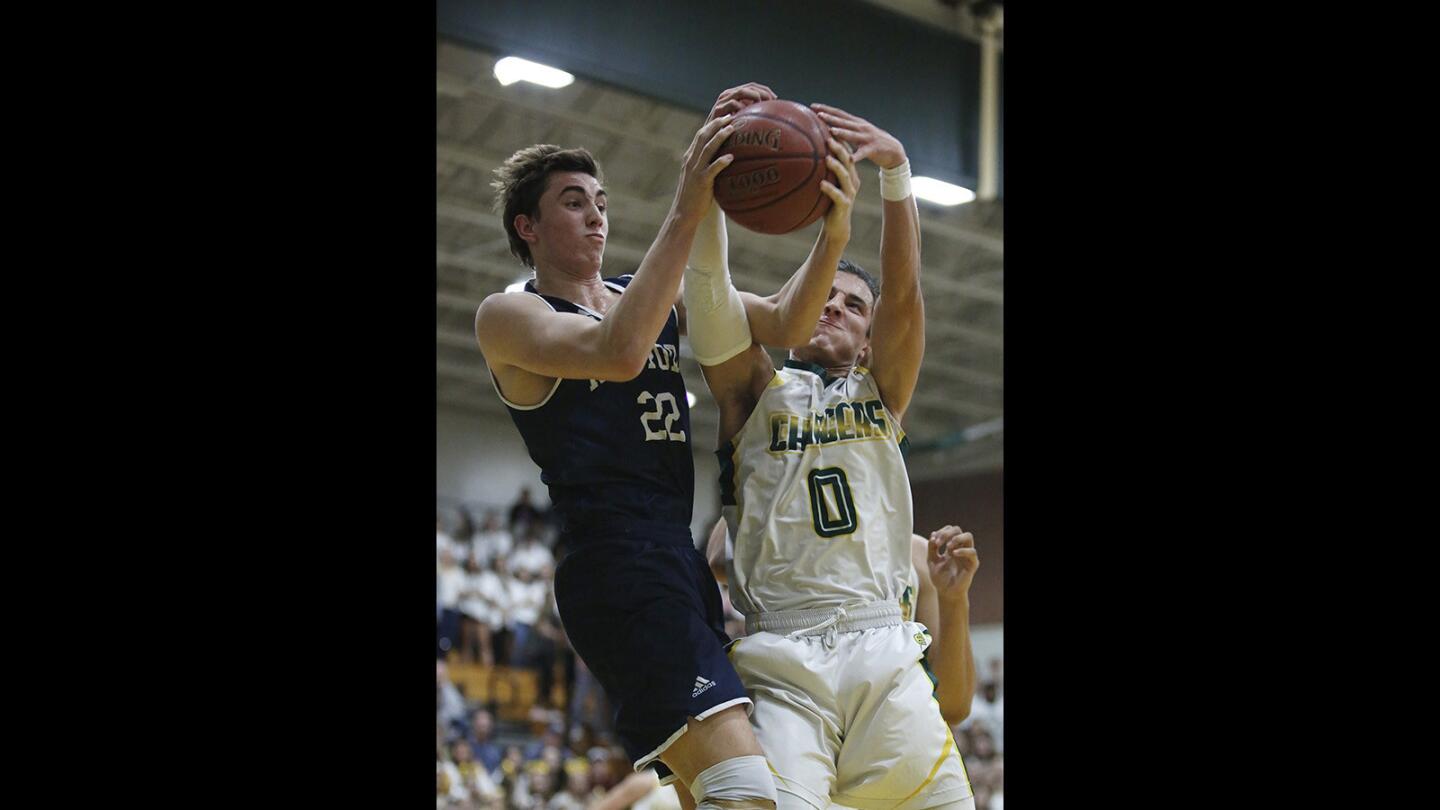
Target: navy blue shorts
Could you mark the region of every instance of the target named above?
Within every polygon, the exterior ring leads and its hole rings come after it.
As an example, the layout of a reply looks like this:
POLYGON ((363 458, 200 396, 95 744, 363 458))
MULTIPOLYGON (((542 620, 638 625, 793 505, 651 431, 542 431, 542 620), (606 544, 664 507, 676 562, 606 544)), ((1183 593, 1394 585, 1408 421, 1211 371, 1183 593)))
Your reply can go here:
POLYGON ((653 763, 664 782, 671 781, 669 769, 656 759, 660 751, 680 736, 690 716, 702 720, 726 707, 751 702, 724 651, 727 644, 720 591, 704 556, 695 549, 687 527, 633 526, 590 533, 567 528, 566 544, 574 550, 563 559, 555 574, 555 596, 563 624, 571 644, 606 691, 614 710, 618 738, 638 770, 653 763))

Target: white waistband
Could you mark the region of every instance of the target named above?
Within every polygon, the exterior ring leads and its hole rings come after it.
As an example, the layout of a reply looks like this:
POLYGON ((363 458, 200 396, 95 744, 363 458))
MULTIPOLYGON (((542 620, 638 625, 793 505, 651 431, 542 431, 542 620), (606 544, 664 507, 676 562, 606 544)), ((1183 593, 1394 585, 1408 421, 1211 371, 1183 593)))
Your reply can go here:
POLYGON ((753 633, 760 631, 783 633, 793 636, 821 635, 831 632, 849 632, 899 624, 902 616, 900 606, 894 602, 873 602, 858 605, 819 609, 763 613, 746 617, 746 632, 753 633))

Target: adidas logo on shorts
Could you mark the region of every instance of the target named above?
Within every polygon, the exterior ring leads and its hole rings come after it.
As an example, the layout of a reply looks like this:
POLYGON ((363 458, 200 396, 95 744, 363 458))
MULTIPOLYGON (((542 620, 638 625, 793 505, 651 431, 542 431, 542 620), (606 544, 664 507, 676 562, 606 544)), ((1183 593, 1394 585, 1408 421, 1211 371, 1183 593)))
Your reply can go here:
POLYGON ((704 692, 716 685, 715 682, 704 678, 703 676, 697 676, 692 693, 692 698, 697 697, 704 692))

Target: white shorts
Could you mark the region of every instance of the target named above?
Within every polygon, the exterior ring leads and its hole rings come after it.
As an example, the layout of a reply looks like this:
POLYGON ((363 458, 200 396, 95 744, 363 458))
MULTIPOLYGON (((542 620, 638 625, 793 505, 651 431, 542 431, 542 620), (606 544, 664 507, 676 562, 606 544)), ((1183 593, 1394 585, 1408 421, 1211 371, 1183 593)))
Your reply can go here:
POLYGON ((730 649, 731 660, 754 704, 752 725, 776 776, 780 810, 828 807, 831 801, 859 810, 916 810, 961 802, 973 794, 950 729, 933 697, 933 684, 919 660, 931 641, 923 625, 905 622, 895 625, 855 631, 790 638, 778 633, 760 632, 738 639, 730 649))

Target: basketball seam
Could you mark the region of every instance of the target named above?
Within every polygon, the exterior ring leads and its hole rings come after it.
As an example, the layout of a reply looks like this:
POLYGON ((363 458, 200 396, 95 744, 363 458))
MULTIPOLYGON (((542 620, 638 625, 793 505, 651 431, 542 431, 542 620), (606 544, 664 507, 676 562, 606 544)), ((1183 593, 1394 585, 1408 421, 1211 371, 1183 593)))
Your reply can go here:
MULTIPOLYGON (((743 209, 735 208, 728 209, 728 213, 746 213, 773 205, 785 199, 789 196, 804 188, 808 182, 814 175, 818 165, 812 162, 812 166, 811 170, 795 187, 781 195, 765 201, 752 207, 743 209)), ((820 196, 824 197, 823 190, 820 196)))

